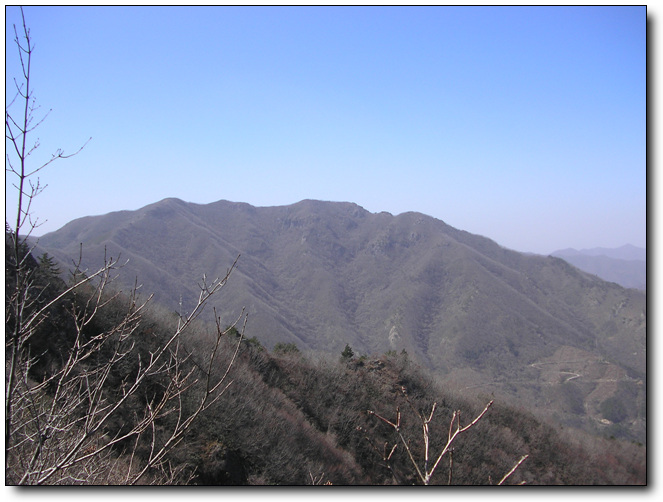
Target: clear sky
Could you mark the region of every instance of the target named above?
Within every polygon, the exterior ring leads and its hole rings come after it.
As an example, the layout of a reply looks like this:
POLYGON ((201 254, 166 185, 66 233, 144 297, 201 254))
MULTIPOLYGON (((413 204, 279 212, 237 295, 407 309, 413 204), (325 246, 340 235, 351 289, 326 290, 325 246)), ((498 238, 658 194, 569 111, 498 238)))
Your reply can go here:
MULTIPOLYGON (((36 132, 41 144, 36 160, 45 159, 59 147, 70 153, 93 137, 79 156, 51 165, 40 177, 48 187, 33 205, 42 224, 37 234, 49 232, 78 217, 140 207, 170 196, 202 204, 224 199, 264 206, 292 204, 306 198, 354 202, 373 212, 419 211, 518 251, 549 253, 557 249, 646 245, 646 7, 25 7, 24 11, 35 45, 31 83, 43 111, 54 110, 36 132)), ((13 97, 13 77, 20 75, 11 25, 21 26, 18 7, 6 7, 6 98, 13 97)), ((7 182, 7 212, 15 212, 15 197, 7 182)))

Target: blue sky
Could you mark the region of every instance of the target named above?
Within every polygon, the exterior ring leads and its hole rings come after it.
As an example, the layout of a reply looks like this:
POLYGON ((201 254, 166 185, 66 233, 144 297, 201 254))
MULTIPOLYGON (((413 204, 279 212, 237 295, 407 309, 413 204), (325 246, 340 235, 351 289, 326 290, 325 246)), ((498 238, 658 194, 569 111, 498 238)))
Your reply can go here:
MULTIPOLYGON (((224 199, 264 206, 291 204, 306 198, 354 202, 373 212, 419 211, 518 251, 549 253, 557 249, 646 245, 646 11, 644 7, 160 7, 25 7, 24 12, 35 43, 32 82, 41 110, 54 110, 37 131, 43 160, 59 147, 70 153, 93 137, 79 156, 52 165, 40 175, 47 188, 35 202, 34 211, 43 223, 37 234, 50 232, 81 216, 141 207, 169 196, 202 204, 224 199)), ((6 97, 13 97, 13 77, 19 74, 11 24, 20 25, 20 10, 6 7, 6 97)), ((7 189, 7 212, 12 215, 16 197, 7 189)))

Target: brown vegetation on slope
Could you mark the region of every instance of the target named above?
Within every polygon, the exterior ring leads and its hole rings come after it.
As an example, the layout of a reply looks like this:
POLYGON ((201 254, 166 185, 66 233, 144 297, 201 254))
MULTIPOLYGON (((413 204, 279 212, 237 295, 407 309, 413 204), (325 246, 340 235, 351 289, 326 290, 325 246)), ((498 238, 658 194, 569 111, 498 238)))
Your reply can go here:
POLYGON ((585 401, 597 383, 582 376, 568 386, 559 381, 552 390, 540 368, 562 347, 572 347, 619 367, 633 380, 644 384, 601 396, 619 401, 628 414, 608 434, 644 441, 645 416, 643 410, 645 376, 646 295, 586 275, 558 258, 525 255, 504 249, 488 239, 457 230, 422 213, 372 214, 354 204, 305 201, 289 206, 262 208, 224 201, 205 205, 190 204, 174 199, 168 199, 141 209, 75 221, 40 239, 40 246, 63 261, 78 255, 81 241, 90 267, 108 251, 130 259, 122 274, 126 282, 138 278, 147 290, 155 291, 155 299, 174 310, 194 292, 187 289, 202 273, 217 274, 220 266, 241 252, 242 258, 233 277, 232 290, 220 296, 216 305, 223 319, 232 319, 246 306, 257 337, 268 348, 277 343, 296 343, 300 348, 338 354, 347 342, 363 354, 403 350, 451 384, 460 371, 473 371, 479 384, 505 398, 544 411, 566 425, 579 425, 596 432, 605 429, 600 417, 592 418, 567 401, 585 401))

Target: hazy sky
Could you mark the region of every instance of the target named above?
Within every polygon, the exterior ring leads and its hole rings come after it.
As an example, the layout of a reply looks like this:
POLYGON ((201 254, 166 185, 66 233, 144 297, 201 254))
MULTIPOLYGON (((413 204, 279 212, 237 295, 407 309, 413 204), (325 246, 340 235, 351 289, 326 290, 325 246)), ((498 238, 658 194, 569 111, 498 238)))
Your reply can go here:
MULTIPOLYGON (((561 248, 617 247, 626 243, 646 246, 646 7, 159 7, 26 7, 24 11, 35 45, 31 82, 42 111, 54 109, 37 131, 41 146, 34 160, 45 159, 59 147, 72 153, 91 136, 92 140, 77 157, 51 165, 40 178, 48 187, 34 204, 35 215, 45 222, 37 234, 47 233, 80 216, 141 207, 169 196, 202 204, 224 199, 264 206, 292 204, 306 198, 354 202, 373 212, 420 211, 515 250, 548 253, 561 248)), ((6 98, 13 97, 13 80, 20 72, 13 44, 13 24, 21 25, 18 7, 6 7, 6 98)), ((7 179, 7 212, 13 216, 16 199, 7 179)))

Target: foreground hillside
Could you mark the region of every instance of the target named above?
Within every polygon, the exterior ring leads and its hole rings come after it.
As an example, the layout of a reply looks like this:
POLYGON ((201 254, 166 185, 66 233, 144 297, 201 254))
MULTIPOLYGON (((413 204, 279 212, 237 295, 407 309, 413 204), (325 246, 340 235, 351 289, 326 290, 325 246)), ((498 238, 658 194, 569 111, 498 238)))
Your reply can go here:
MULTIPOLYGON (((221 339, 212 373, 222 373, 240 347, 229 373, 228 387, 186 430, 185 436, 139 481, 212 485, 270 484, 293 485, 316 484, 352 485, 417 484, 417 472, 403 447, 393 429, 376 416, 396 421, 401 410, 400 429, 419 467, 424 469, 422 430, 415 413, 429 413, 435 403, 437 410, 429 425, 431 453, 438 454, 446 440, 453 410, 459 410, 458 424, 468 425, 491 398, 482 395, 474 399, 442 390, 424 368, 415 363, 405 351, 358 357, 349 345, 338 355, 313 358, 302 354, 294 344, 279 343, 270 352, 254 337, 242 338, 236 329, 229 329, 221 339)), ((122 294, 102 297, 97 303, 95 289, 80 288, 53 304, 31 335, 25 348, 32 358, 26 379, 33 390, 38 382, 53 382, 32 395, 37 398, 23 404, 26 410, 58 410, 57 422, 74 424, 65 435, 55 427, 50 433, 34 436, 53 417, 15 412, 8 452, 7 485, 22 483, 30 469, 57 470, 47 483, 70 484, 125 483, 125 474, 141 470, 155 449, 162 448, 164 434, 195 408, 200 387, 176 385, 182 375, 192 373, 205 380, 205 362, 214 348, 215 328, 201 323, 192 323, 172 353, 180 362, 168 376, 151 372, 131 399, 120 401, 134 377, 176 328, 178 316, 156 305, 142 312, 127 329, 125 312, 135 311, 134 300, 122 294), (72 378, 71 395, 99 403, 103 410, 113 409, 112 415, 96 433, 86 434, 89 416, 80 407, 70 407, 57 397, 62 378, 72 378), (176 384, 175 404, 165 406, 143 436, 144 428, 130 429, 153 412, 161 394, 176 384), (72 356, 96 339, 107 341, 80 360, 81 364, 64 372, 72 356), (82 438, 66 459, 60 460, 61 450, 73 434, 82 438), (99 305, 84 324, 76 323, 81 307, 99 305), (94 378, 103 383, 91 395, 85 384, 94 378), (106 345, 120 343, 122 358, 106 345)), ((508 480, 508 484, 646 484, 646 450, 642 445, 613 439, 598 440, 578 431, 551 426, 497 398, 480 421, 455 441, 452 460, 448 454, 431 479, 432 484, 496 484, 520 458, 528 457, 508 480)), ((46 302, 59 295, 66 285, 55 278, 57 270, 47 256, 29 262, 40 301, 46 302)), ((17 406, 23 400, 15 393, 17 406)), ((15 319, 7 319, 9 329, 15 319)))
POLYGON ((215 305, 222 318, 230 323, 245 306, 251 318, 252 333, 268 349, 279 343, 294 343, 299 349, 339 354, 348 343, 359 355, 406 351, 412 360, 432 370, 444 384, 461 392, 495 394, 566 425, 584 428, 599 434, 645 441, 646 391, 646 295, 587 275, 559 258, 524 255, 502 248, 491 240, 452 228, 441 221, 419 213, 371 214, 355 204, 305 201, 290 206, 262 208, 224 201, 202 206, 170 198, 144 208, 77 220, 40 239, 39 246, 65 264, 79 257, 82 242, 83 264, 93 269, 107 255, 129 260, 119 278, 127 289, 138 279, 146 292, 155 292, 155 300, 173 310, 187 311, 200 277, 223 275, 230 262, 242 255, 229 287, 215 305))

